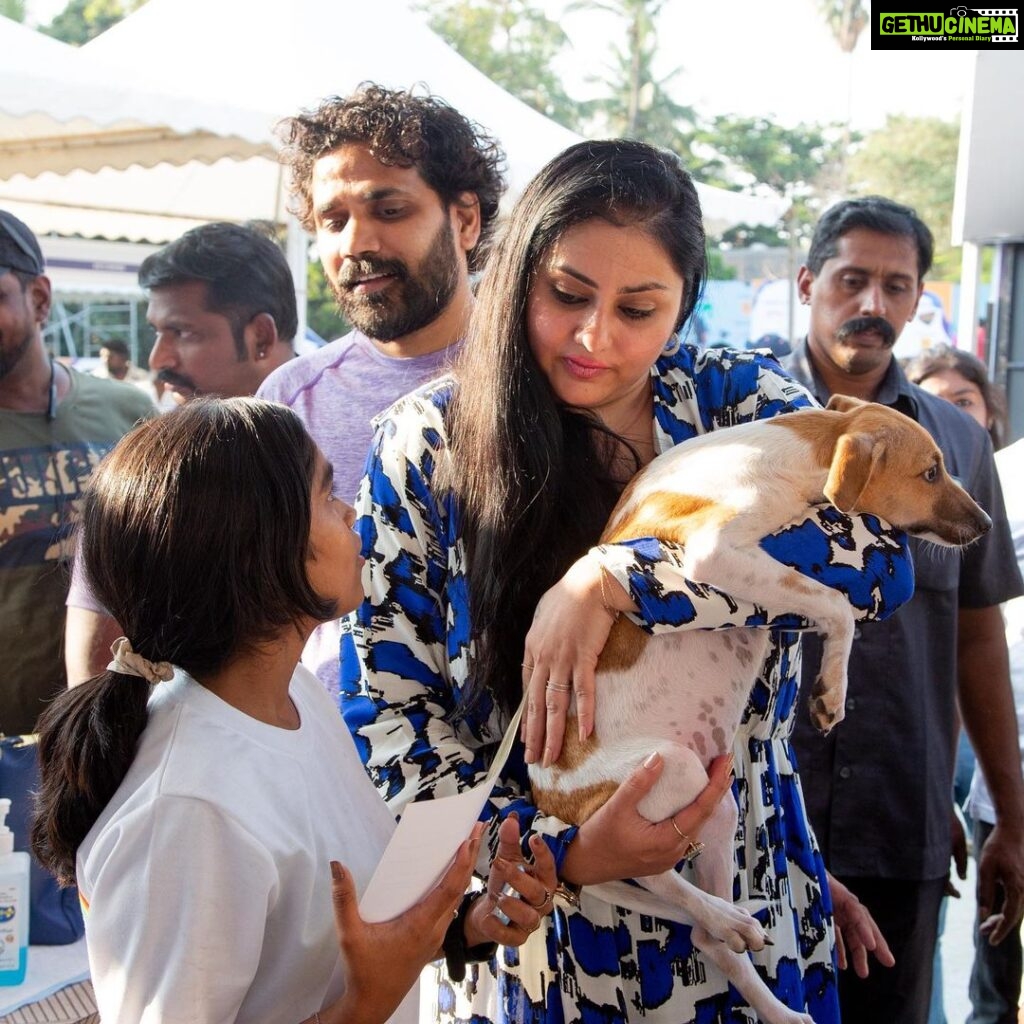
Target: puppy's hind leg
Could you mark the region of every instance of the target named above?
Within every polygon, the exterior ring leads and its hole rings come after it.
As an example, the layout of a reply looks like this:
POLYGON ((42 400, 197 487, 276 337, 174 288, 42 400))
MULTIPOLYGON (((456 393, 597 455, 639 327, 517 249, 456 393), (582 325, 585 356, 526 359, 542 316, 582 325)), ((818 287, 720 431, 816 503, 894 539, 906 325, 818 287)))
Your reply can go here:
MULTIPOLYGON (((771 991, 757 972, 747 953, 727 941, 723 941, 701 923, 696 923, 691 932, 694 944, 728 979, 755 1011, 763 1024, 815 1024, 810 1016, 789 1009, 771 991)), ((694 863, 696 880, 701 889, 731 903, 734 867, 733 849, 738 813, 735 801, 729 791, 700 831, 706 847, 694 863)), ((747 943, 747 949, 758 950, 764 947, 767 937, 754 917, 750 917, 759 930, 759 941, 747 943)))
MULTIPOLYGON (((737 807, 731 791, 725 793, 697 838, 705 845, 695 864, 700 888, 673 871, 637 879, 639 883, 663 900, 666 905, 660 916, 681 919, 733 950, 760 949, 765 945, 765 932, 759 923, 748 911, 732 903, 733 853, 737 820, 737 807), (671 913, 670 907, 677 908, 677 913, 671 913)), ((692 749, 676 744, 668 744, 660 748, 664 759, 664 768, 658 782, 638 805, 639 813, 653 821, 661 821, 691 803, 707 784, 708 776, 702 760, 692 749)))
POLYGON ((707 893, 674 871, 668 871, 661 874, 634 879, 658 899, 657 910, 642 910, 666 920, 676 920, 693 926, 694 934, 700 933, 707 936, 710 944, 740 953, 750 949, 763 949, 766 936, 760 923, 744 909, 727 900, 707 893))
POLYGON ((747 954, 734 952, 721 942, 698 942, 695 929, 694 943, 721 971, 754 1010, 762 1024, 815 1024, 812 1017, 805 1013, 793 1010, 786 1006, 773 994, 759 974, 747 954))
MULTIPOLYGON (((743 996, 764 1024, 814 1024, 811 1017, 789 1009, 773 994, 757 972, 746 951, 764 949, 767 936, 759 921, 731 900, 734 868, 734 844, 738 812, 732 793, 727 792, 701 830, 700 836, 705 848, 693 864, 700 888, 673 871, 637 880, 666 904, 659 916, 691 921, 693 942, 743 996), (666 912, 669 907, 679 908, 676 913, 666 912)), ((673 747, 662 751, 666 763, 661 778, 647 798, 652 803, 638 807, 644 815, 658 821, 679 808, 681 791, 688 793, 683 805, 690 802, 694 785, 700 790, 706 782, 706 773, 696 754, 687 748, 673 747)))

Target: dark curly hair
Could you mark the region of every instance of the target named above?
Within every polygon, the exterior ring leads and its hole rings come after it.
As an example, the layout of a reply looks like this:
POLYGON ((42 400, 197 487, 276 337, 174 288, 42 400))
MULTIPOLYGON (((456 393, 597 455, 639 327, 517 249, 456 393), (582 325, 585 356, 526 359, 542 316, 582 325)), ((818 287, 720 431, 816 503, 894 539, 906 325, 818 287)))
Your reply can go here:
POLYGON ((326 98, 315 110, 306 110, 279 123, 277 133, 284 146, 280 157, 291 173, 292 209, 307 230, 313 231, 312 182, 314 164, 320 157, 350 142, 365 145, 376 159, 387 166, 414 167, 447 208, 464 192, 474 192, 480 205, 481 238, 469 256, 469 267, 476 270, 505 188, 505 155, 497 140, 438 97, 388 89, 372 83, 363 83, 351 96, 326 98))

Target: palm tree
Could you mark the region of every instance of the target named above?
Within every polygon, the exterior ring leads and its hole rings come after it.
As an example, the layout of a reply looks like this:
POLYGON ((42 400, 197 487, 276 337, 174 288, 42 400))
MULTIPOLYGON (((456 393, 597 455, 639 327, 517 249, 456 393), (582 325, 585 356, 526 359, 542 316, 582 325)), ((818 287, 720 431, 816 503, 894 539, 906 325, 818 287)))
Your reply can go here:
POLYGON ((819 8, 822 15, 843 53, 850 54, 854 50, 860 34, 867 25, 868 15, 861 0, 819 0, 819 8))
POLYGON ((653 69, 658 39, 655 21, 668 0, 572 0, 567 11, 601 11, 614 15, 624 26, 624 45, 614 47, 614 63, 603 80, 610 94, 580 105, 586 116, 604 119, 599 129, 613 134, 640 139, 677 150, 695 121, 695 115, 691 107, 676 103, 669 95, 667 89, 671 81, 682 69, 678 68, 660 79, 654 76, 653 69))
POLYGON ((819 10, 846 59, 847 71, 847 100, 843 131, 842 148, 838 185, 841 191, 845 191, 847 183, 847 166, 851 136, 853 77, 853 53, 860 35, 868 22, 868 15, 861 0, 819 0, 819 10))

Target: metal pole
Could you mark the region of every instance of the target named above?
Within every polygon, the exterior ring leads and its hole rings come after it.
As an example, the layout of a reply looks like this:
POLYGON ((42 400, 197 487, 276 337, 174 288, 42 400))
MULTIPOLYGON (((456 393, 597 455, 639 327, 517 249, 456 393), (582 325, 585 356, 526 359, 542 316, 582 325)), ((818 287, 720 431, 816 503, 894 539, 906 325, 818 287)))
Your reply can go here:
POLYGON ((287 219, 286 256, 293 278, 298 316, 298 326, 295 340, 296 344, 305 341, 307 320, 307 306, 308 240, 305 232, 295 216, 289 213, 287 219))
POLYGON ((977 314, 978 292, 981 270, 981 247, 975 243, 964 241, 962 249, 961 281, 960 285, 957 330, 957 346, 962 349, 975 355, 979 355, 977 340, 977 314))

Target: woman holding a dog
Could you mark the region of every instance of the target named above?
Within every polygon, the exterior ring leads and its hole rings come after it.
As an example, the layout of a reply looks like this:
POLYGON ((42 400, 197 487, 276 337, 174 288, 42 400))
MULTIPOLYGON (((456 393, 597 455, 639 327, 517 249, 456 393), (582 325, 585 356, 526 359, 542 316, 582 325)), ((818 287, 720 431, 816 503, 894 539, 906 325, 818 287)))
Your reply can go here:
MULTIPOLYGON (((556 911, 522 948, 470 967, 465 988, 441 980, 440 1019, 561 1024, 573 1021, 754 1024, 755 1015, 690 941, 690 928, 603 901, 588 886, 662 872, 699 853, 699 828, 728 786, 729 758, 713 762, 708 787, 695 803, 662 822, 648 822, 635 809, 662 769, 654 755, 579 829, 538 812, 531 800, 525 762, 557 757, 572 689, 576 689, 581 733, 591 724, 594 668, 616 616, 626 611, 647 630, 758 624, 777 627, 733 751, 740 826, 735 843, 734 897, 751 906, 773 943, 751 956, 770 987, 796 1019, 837 1022, 834 922, 841 924, 858 966, 879 938, 845 894, 833 907, 816 844, 808 826, 787 739, 797 694, 798 638, 793 622, 680 579, 676 551, 650 538, 594 548, 606 519, 629 478, 659 452, 701 432, 798 409, 811 402, 766 353, 695 350, 677 340, 698 303, 705 274, 705 240, 695 187, 675 157, 635 141, 579 143, 551 161, 520 197, 485 272, 463 353, 453 375, 399 401, 380 425, 357 507, 367 564, 363 582, 369 589, 342 642, 342 708, 371 776, 396 814, 410 801, 452 794, 483 779, 526 687, 525 749, 513 749, 487 804, 492 824, 516 810, 524 834, 544 836, 557 861, 561 890, 544 894, 556 911)), ((794 532, 814 539, 819 574, 831 551, 870 553, 879 576, 864 581, 877 602, 858 617, 885 614, 908 597, 906 547, 877 523, 820 512, 794 532)))

